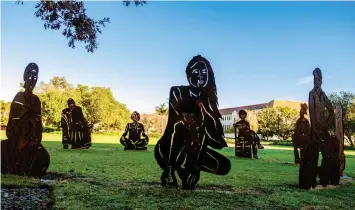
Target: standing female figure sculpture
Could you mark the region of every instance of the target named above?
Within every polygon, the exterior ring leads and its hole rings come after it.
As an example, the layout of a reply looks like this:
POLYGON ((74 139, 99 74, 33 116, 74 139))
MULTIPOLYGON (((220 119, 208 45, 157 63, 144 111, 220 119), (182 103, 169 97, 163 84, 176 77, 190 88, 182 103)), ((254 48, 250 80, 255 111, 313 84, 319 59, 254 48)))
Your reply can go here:
POLYGON ((224 137, 223 129, 220 120, 221 116, 218 109, 218 101, 214 75, 212 68, 208 60, 200 55, 192 58, 186 68, 186 73, 189 86, 174 86, 170 88, 169 103, 168 122, 164 134, 155 146, 155 157, 159 165, 163 171, 161 176, 162 186, 177 187, 177 180, 175 174, 177 172, 182 181, 182 185, 183 189, 195 189, 197 183, 200 177, 200 170, 218 175, 225 175, 229 173, 231 166, 229 159, 220 154, 208 147, 209 146, 215 149, 221 149, 227 146, 224 137))
POLYGON ((38 177, 42 177, 48 169, 50 162, 50 158, 48 153, 41 143, 42 137, 42 129, 43 131, 41 116, 41 103, 39 97, 32 93, 37 83, 39 68, 35 63, 29 63, 24 72, 24 84, 25 92, 18 92, 12 101, 10 110, 9 119, 6 130, 6 134, 8 139, 1 142, 1 173, 3 173, 38 177))
POLYGON ((299 187, 303 189, 309 189, 312 187, 316 187, 317 183, 317 176, 319 173, 320 183, 321 185, 326 186, 329 184, 339 184, 340 173, 339 170, 338 146, 337 139, 330 136, 328 130, 334 119, 334 109, 330 101, 321 88, 322 82, 322 71, 317 67, 313 72, 314 80, 314 87, 309 94, 309 108, 311 127, 310 140, 305 149, 301 162, 299 172, 299 187), (322 162, 320 167, 318 168, 318 162, 319 150, 322 155, 322 162), (328 111, 328 116, 327 118, 324 111, 328 111))

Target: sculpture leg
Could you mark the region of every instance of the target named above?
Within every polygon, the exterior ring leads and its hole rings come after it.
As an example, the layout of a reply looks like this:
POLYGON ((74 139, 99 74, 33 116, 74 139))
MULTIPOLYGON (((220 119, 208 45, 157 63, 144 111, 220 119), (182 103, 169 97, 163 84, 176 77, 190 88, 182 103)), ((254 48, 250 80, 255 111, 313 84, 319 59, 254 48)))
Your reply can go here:
POLYGON ((299 164, 300 162, 299 152, 297 147, 295 145, 294 147, 294 152, 295 164, 299 164))
POLYGON ((185 164, 178 169, 178 174, 182 182, 182 189, 189 190, 194 190, 196 187, 197 182, 199 181, 200 175, 200 170, 196 170, 196 169, 192 164, 187 161, 186 160, 185 164))
POLYGON ((155 147, 154 151, 154 155, 157 162, 160 167, 163 171, 161 177, 162 186, 173 187, 177 187, 177 180, 175 174, 175 168, 169 166, 169 158, 168 160, 169 155, 169 151, 170 145, 165 142, 158 142, 155 147))
POLYGON ((254 142, 252 145, 253 155, 255 159, 258 159, 257 150, 257 144, 254 142))
POLYGON ((175 170, 181 167, 182 162, 178 161, 185 157, 184 147, 185 141, 184 135, 185 133, 185 129, 184 125, 180 123, 176 123, 174 127, 174 131, 171 133, 165 133, 158 142, 155 148, 155 157, 159 165, 163 170, 161 178, 162 184, 164 186, 177 187, 177 181, 175 175, 175 170))
POLYGON ((136 149, 139 150, 146 150, 147 148, 148 141, 148 137, 144 137, 146 138, 140 139, 138 140, 136 144, 136 149))
POLYGON ((27 175, 29 176, 36 177, 40 177, 44 176, 50 164, 50 158, 49 154, 45 148, 41 145, 40 146, 37 150, 38 151, 34 151, 32 162, 30 163, 30 167, 27 175))
POLYGON ((124 150, 133 149, 137 148, 135 146, 131 141, 131 140, 123 136, 120 138, 120 143, 124 146, 124 150))
POLYGON ((8 140, 4 140, 2 141, 1 142, 1 173, 4 174, 14 174, 15 172, 16 159, 15 159, 17 155, 16 152, 16 148, 14 144, 12 144, 12 142, 8 140))
POLYGON ((316 187, 316 182, 318 167, 317 168, 318 162, 318 158, 319 148, 317 142, 313 141, 308 144, 305 149, 303 156, 301 160, 299 171, 299 188, 302 189, 309 189, 312 187, 316 187))
POLYGON ((201 155, 199 159, 199 161, 201 165, 201 170, 206 172, 211 173, 218 175, 224 175, 228 174, 231 168, 231 164, 229 159, 215 151, 211 149, 207 148, 206 148, 201 155))

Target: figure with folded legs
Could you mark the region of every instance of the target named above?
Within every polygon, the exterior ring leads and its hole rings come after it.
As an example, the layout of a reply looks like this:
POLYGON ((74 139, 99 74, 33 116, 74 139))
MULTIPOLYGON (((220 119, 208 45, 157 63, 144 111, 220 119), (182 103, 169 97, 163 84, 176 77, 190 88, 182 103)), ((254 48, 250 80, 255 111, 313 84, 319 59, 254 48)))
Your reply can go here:
POLYGON ((25 91, 17 93, 11 104, 9 119, 6 130, 7 140, 1 141, 1 173, 6 174, 12 174, 37 177, 42 177, 46 172, 50 163, 50 155, 41 143, 43 130, 41 114, 41 101, 33 92, 37 82, 39 69, 36 63, 30 63, 26 68, 24 74, 24 85, 25 91))
POLYGON ((227 147, 224 137, 223 129, 220 120, 221 116, 218 109, 217 89, 215 83, 213 70, 208 60, 199 55, 192 58, 186 68, 186 75, 190 86, 174 86, 170 89, 169 100, 169 109, 167 126, 163 135, 157 143, 155 147, 155 157, 159 165, 163 171, 161 176, 162 186, 177 187, 177 179, 175 173, 176 171, 182 182, 182 189, 195 189, 196 185, 199 180, 201 171, 212 173, 218 175, 225 175, 229 173, 231 166, 229 159, 218 153, 211 148, 220 149, 227 147))
POLYGON ((145 150, 147 149, 147 145, 149 141, 149 137, 147 136, 145 132, 144 126, 143 124, 139 122, 140 118, 140 114, 135 111, 131 114, 131 118, 133 122, 127 124, 124 132, 120 140, 121 144, 123 145, 125 150, 145 150), (128 139, 127 137, 128 134, 128 139))

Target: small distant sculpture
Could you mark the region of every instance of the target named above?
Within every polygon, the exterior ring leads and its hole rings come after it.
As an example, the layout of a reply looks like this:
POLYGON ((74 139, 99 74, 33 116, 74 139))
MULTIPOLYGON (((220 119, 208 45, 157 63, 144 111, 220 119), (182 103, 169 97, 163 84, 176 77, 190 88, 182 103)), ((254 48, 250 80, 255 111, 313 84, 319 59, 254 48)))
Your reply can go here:
POLYGON ((189 86, 175 86, 171 87, 169 97, 169 105, 168 122, 164 134, 157 143, 155 147, 155 157, 159 165, 163 171, 161 177, 162 185, 168 187, 178 187, 175 170, 182 181, 182 189, 194 190, 200 178, 200 172, 203 171, 218 175, 225 175, 229 173, 231 166, 229 159, 220 154, 207 146, 209 146, 215 149, 221 149, 228 146, 224 138, 223 128, 219 118, 221 118, 218 108, 217 87, 216 89, 214 74, 211 66, 208 60, 200 55, 192 58, 186 68, 186 73, 189 86))
POLYGON ((24 92, 18 92, 12 101, 10 110, 9 119, 6 130, 7 140, 1 141, 1 174, 12 174, 36 177, 41 177, 45 175, 50 163, 50 158, 49 154, 41 143, 42 139, 42 133, 43 129, 41 115, 41 103, 39 97, 32 93, 37 83, 39 69, 36 63, 29 63, 24 72, 24 92))
POLYGON ((127 124, 124 132, 120 140, 121 144, 124 146, 124 150, 146 150, 149 142, 149 138, 145 133, 144 125, 143 124, 139 122, 140 118, 140 114, 135 111, 131 114, 131 118, 133 122, 127 124), (128 135, 129 133, 128 138, 127 137, 127 133, 128 135), (140 137, 142 136, 143 138, 140 137))
POLYGON ((322 74, 320 69, 316 68, 313 72, 314 80, 314 87, 309 94, 309 109, 311 124, 311 135, 310 140, 306 147, 302 157, 299 172, 299 188, 304 189, 309 189, 312 187, 316 187, 317 183, 317 175, 319 175, 321 185, 326 186, 330 184, 334 185, 338 185, 340 180, 340 174, 339 147, 339 143, 336 136, 329 136, 329 128, 333 121, 334 117, 334 109, 330 101, 321 88, 322 82, 322 74), (319 150, 322 154, 322 163, 320 167, 317 167, 318 164, 319 150), (329 114, 326 119, 325 110, 327 110, 329 114))
POLYGON ((259 136, 254 132, 256 131, 251 130, 249 122, 246 120, 247 114, 248 113, 244 110, 240 110, 238 113, 239 117, 241 120, 233 124, 235 128, 235 150, 236 156, 242 157, 246 157, 251 158, 252 156, 252 151, 253 153, 253 157, 258 160, 257 149, 257 148, 261 149, 265 148, 261 145, 260 140, 259 136), (236 132, 237 130, 238 128, 238 133, 236 132))
POLYGON ((85 118, 82 111, 81 107, 76 105, 75 101, 70 97, 67 102, 68 106, 69 107, 62 110, 61 124, 62 130, 62 139, 63 149, 67 149, 70 144, 72 149, 88 149, 91 145, 91 133, 92 127, 85 118))
POLYGON ((310 123, 309 123, 308 119, 306 119, 304 115, 307 115, 307 111, 308 107, 306 103, 302 103, 304 104, 301 104, 300 117, 296 122, 296 124, 293 136, 292 135, 292 140, 294 148, 294 152, 295 162, 296 164, 300 163, 300 159, 303 155, 304 150, 306 146, 309 141, 311 129, 310 123), (300 155, 298 150, 298 149, 300 149, 300 155))

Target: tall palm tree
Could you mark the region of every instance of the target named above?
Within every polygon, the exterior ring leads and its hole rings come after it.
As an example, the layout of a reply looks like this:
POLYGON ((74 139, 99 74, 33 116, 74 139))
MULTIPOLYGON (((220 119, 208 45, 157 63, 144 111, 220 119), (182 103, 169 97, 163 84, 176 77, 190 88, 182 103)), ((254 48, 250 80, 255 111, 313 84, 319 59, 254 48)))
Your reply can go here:
POLYGON ((164 102, 163 104, 159 104, 161 105, 155 107, 155 111, 160 117, 161 115, 161 132, 162 134, 164 130, 163 125, 163 121, 164 115, 165 117, 168 113, 168 108, 164 102))

